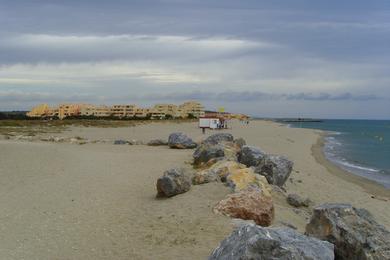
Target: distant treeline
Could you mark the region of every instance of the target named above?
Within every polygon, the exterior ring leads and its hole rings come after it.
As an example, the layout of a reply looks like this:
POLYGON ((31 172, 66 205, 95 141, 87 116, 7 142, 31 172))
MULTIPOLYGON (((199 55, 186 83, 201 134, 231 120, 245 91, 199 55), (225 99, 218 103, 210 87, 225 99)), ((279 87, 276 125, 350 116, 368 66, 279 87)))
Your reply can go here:
POLYGON ((27 111, 3 111, 5 112, 0 112, 0 120, 24 120, 29 119, 26 115, 27 111))

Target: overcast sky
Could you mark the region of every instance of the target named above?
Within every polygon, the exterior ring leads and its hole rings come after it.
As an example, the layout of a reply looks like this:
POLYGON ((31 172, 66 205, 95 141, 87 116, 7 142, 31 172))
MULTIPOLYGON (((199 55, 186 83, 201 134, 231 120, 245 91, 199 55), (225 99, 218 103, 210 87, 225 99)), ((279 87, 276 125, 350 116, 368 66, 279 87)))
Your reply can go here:
POLYGON ((373 118, 390 118, 390 1, 362 0, 293 1, 277 0, 270 1, 220 0, 110 0, 63 0, 0 0, 0 110, 28 109, 37 103, 84 102, 96 104, 133 103, 145 106, 155 103, 170 102, 179 103, 183 101, 196 99, 204 103, 209 110, 223 106, 229 111, 247 113, 254 116, 269 117, 373 118))

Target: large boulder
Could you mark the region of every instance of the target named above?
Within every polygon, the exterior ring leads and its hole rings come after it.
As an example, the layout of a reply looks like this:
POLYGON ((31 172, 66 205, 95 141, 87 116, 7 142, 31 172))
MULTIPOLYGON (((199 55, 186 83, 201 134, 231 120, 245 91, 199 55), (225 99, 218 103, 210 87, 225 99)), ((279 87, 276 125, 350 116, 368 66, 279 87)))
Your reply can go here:
POLYGON ((244 168, 242 169, 234 169, 226 178, 226 184, 234 190, 235 192, 246 189, 251 186, 258 186, 262 190, 263 194, 267 196, 271 196, 271 192, 272 188, 271 187, 268 183, 265 177, 254 173, 253 169, 251 168, 244 168))
POLYGON ((191 149, 196 148, 197 144, 190 138, 186 135, 182 133, 176 132, 178 133, 173 133, 169 135, 168 142, 168 144, 170 148, 183 149, 191 149))
POLYGON ((196 172, 193 177, 193 184, 202 184, 211 182, 216 181, 220 181, 224 182, 226 181, 226 177, 235 170, 237 169, 241 169, 246 168, 246 166, 235 161, 224 160, 220 160, 215 163, 209 168, 196 172))
POLYGON ((201 144, 201 145, 197 147, 193 154, 194 164, 196 166, 200 166, 215 158, 222 158, 225 156, 224 147, 221 145, 201 144))
POLYGON ((348 204, 324 204, 314 208, 313 214, 309 223, 306 227, 306 234, 324 240, 331 242, 335 245, 335 254, 337 259, 390 259, 390 232, 376 222, 368 211, 363 209, 357 209, 348 204))
POLYGON ((244 145, 238 155, 238 161, 243 164, 244 164, 248 167, 257 166, 261 164, 262 163, 265 156, 266 155, 264 151, 263 151, 258 148, 252 146, 244 145))
POLYGON ((246 220, 253 220, 257 224, 263 226, 270 226, 274 218, 274 207, 272 197, 266 196, 260 188, 255 186, 251 186, 246 189, 239 192, 227 195, 227 197, 219 202, 217 204, 213 209, 214 212, 226 215, 234 218, 238 218, 246 220))
POLYGON ((233 142, 234 138, 233 135, 232 135, 228 133, 219 133, 211 135, 205 139, 202 143, 207 144, 215 145, 218 144, 225 142, 233 142))
POLYGON ((163 176, 158 179, 156 187, 157 187, 157 197, 172 197, 172 196, 186 192, 190 189, 191 185, 191 179, 188 175, 183 169, 179 168, 174 168, 164 172, 163 176))
POLYGON ((282 187, 290 175, 293 167, 293 162, 289 160, 284 156, 274 155, 265 155, 263 162, 256 167, 255 172, 266 177, 269 183, 275 185, 282 187))
POLYGON ((247 224, 236 230, 227 238, 223 240, 219 246, 212 253, 208 260, 233 260, 240 259, 245 260, 254 259, 288 259, 325 260, 330 260, 334 259, 333 245, 328 242, 305 236, 292 229, 284 227, 272 228, 265 228, 251 224, 247 224))

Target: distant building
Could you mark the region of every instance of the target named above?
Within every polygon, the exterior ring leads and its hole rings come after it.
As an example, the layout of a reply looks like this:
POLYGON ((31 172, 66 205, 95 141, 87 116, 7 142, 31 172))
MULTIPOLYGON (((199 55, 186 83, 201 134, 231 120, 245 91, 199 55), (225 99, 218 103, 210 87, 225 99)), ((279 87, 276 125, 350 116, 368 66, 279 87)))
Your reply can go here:
POLYGON ((50 107, 46 104, 42 104, 35 107, 29 112, 27 114, 28 117, 35 117, 39 118, 44 117, 57 117, 61 119, 73 116, 84 116, 107 117, 111 116, 121 118, 134 118, 132 117, 143 118, 149 117, 152 119, 179 118, 184 118, 193 117, 198 118, 205 115, 204 107, 201 103, 193 101, 188 101, 178 106, 174 104, 157 104, 150 108, 141 108, 134 104, 122 105, 114 105, 110 107, 102 105, 103 106, 96 106, 89 104, 61 104, 57 107, 50 107))
POLYGON ((188 101, 179 106, 179 108, 182 112, 183 116, 184 114, 186 118, 187 117, 190 115, 191 115, 196 118, 197 118, 201 117, 205 115, 205 110, 204 106, 200 103, 195 101, 188 101))
POLYGON ((140 118, 145 118, 149 116, 151 112, 150 113, 151 109, 147 108, 137 108, 135 112, 135 117, 140 118))
POLYGON ((84 104, 60 104, 59 106, 58 113, 58 117, 61 119, 72 116, 80 116, 81 114, 81 109, 87 107, 91 106, 92 105, 84 104))
POLYGON ((112 112, 111 113, 111 108, 107 106, 98 106, 88 105, 90 106, 85 106, 81 108, 80 113, 81 116, 86 116, 103 117, 107 117, 111 116, 112 112))
POLYGON ((50 111, 50 108, 48 104, 41 104, 31 109, 31 111, 26 114, 29 117, 36 118, 49 116, 48 115, 50 111))
POLYGON ((122 118, 131 117, 135 117, 136 113, 136 111, 138 108, 136 105, 132 104, 128 105, 113 105, 111 108, 111 112, 112 116, 122 118))
POLYGON ((172 104, 156 104, 151 110, 150 112, 152 120, 153 119, 162 119, 167 117, 168 116, 174 118, 172 117, 176 117, 177 109, 178 108, 176 105, 172 104))

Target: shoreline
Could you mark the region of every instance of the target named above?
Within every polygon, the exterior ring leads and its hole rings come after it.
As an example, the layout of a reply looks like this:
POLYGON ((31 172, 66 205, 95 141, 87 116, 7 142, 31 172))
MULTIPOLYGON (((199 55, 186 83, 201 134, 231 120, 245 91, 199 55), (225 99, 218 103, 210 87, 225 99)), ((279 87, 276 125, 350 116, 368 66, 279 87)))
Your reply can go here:
POLYGON ((325 144, 325 139, 326 133, 320 130, 316 130, 322 132, 318 136, 317 142, 311 148, 311 152, 317 163, 321 164, 323 166, 327 169, 329 173, 346 181, 350 182, 359 186, 369 193, 374 196, 390 198, 390 189, 386 189, 383 185, 367 178, 361 177, 343 169, 337 165, 326 158, 325 154, 323 149, 325 144))

